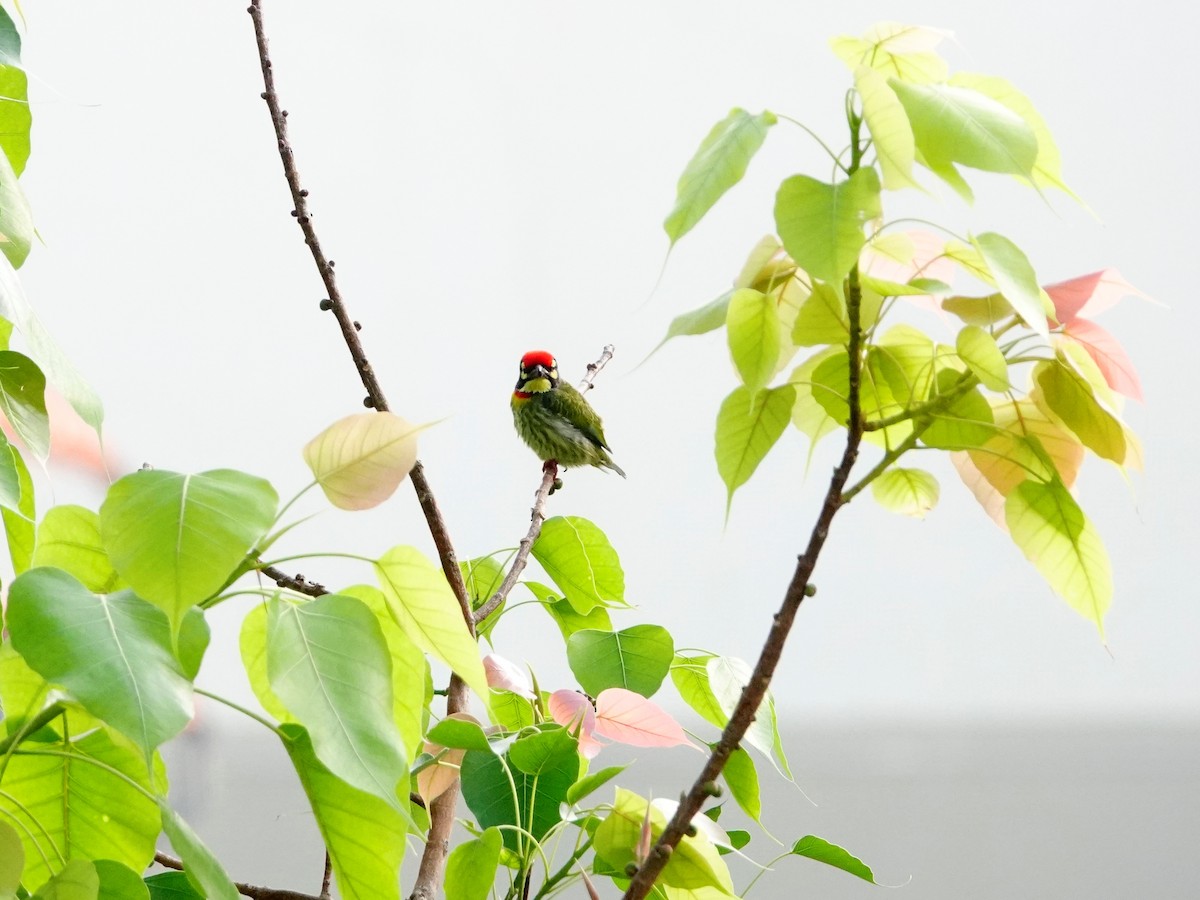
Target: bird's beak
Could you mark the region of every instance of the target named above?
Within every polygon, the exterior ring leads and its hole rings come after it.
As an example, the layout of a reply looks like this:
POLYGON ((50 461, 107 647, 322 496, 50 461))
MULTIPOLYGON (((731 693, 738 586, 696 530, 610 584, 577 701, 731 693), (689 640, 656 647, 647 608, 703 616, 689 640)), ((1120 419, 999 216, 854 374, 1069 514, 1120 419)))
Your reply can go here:
POLYGON ((538 364, 533 366, 527 373, 527 380, 532 380, 540 378, 549 378, 549 371, 542 365, 538 364))

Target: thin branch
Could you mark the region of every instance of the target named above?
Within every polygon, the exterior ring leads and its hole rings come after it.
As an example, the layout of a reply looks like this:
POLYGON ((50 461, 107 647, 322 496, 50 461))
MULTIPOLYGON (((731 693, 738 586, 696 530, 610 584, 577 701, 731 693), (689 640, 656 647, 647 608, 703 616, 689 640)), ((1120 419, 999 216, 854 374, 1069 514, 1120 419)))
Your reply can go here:
POLYGON ((320 583, 308 581, 301 573, 290 577, 277 567, 268 565, 257 570, 274 581, 278 587, 287 588, 314 598, 330 592, 320 583))
POLYGON ((320 900, 331 900, 332 864, 331 857, 327 850, 325 857, 321 891, 319 896, 320 900))
MULTIPOLYGON (((234 886, 239 893, 254 900, 320 900, 322 899, 302 892, 259 886, 234 881, 234 886)), ((153 861, 164 867, 181 872, 185 870, 182 860, 157 850, 153 861)))
MULTIPOLYGON (((518 550, 509 570, 497 591, 474 612, 474 620, 477 625, 498 609, 514 588, 525 567, 533 545, 539 535, 543 523, 546 502, 557 478, 557 468, 548 463, 543 468, 543 477, 535 496, 535 502, 531 512, 529 529, 518 545, 518 550)), ((615 348, 611 343, 604 347, 600 356, 596 361, 588 364, 585 376, 579 384, 580 393, 585 394, 594 387, 594 380, 612 358, 615 348)))
MULTIPOLYGON (((350 316, 336 282, 333 260, 327 258, 317 237, 308 204, 308 192, 301 185, 293 151, 287 136, 287 114, 282 108, 276 91, 261 10, 261 0, 252 0, 248 10, 253 22, 264 86, 261 96, 266 102, 277 138, 277 147, 293 203, 292 215, 297 220, 328 295, 321 306, 334 314, 367 394, 364 405, 379 411, 387 411, 388 403, 358 338, 358 325, 350 316)), ((460 611, 471 635, 475 634, 473 612, 447 526, 425 475, 422 463, 418 460, 408 474, 424 515, 444 573, 460 606, 460 611)), ((434 897, 441 882, 458 794, 457 785, 444 792, 430 807, 431 825, 413 898, 434 897)), ((456 676, 452 676, 447 695, 447 714, 465 711, 470 704, 466 685, 456 676)))

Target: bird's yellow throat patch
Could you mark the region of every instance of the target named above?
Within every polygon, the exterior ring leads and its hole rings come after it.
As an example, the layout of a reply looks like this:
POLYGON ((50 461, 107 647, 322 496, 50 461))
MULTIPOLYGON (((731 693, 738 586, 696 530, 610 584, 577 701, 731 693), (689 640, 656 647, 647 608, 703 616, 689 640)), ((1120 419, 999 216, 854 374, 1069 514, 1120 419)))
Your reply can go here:
POLYGON ((552 386, 551 381, 547 378, 536 378, 526 381, 522 386, 523 392, 528 393, 540 393, 550 391, 552 386))

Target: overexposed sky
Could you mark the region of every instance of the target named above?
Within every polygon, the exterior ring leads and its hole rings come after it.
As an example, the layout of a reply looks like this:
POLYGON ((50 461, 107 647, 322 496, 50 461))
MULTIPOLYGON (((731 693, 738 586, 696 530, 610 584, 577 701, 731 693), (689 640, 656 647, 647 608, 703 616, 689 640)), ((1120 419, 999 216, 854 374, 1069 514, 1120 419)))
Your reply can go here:
MULTIPOLYGON (((607 342, 618 352, 592 396, 628 481, 594 471, 570 473, 550 512, 587 516, 605 529, 624 560, 628 599, 641 609, 616 621, 666 624, 680 645, 753 658, 814 519, 837 438, 826 439, 805 479, 806 441, 792 431, 735 500, 728 526, 711 448, 716 409, 736 380, 719 335, 675 341, 635 372, 674 315, 720 295, 771 222, 772 195, 780 179, 798 172, 828 177, 823 153, 796 127, 777 125, 746 179, 676 250, 650 302, 667 244, 661 228, 679 173, 705 132, 734 105, 792 115, 841 145, 840 108, 850 77, 825 42, 885 18, 949 28, 956 40, 943 48, 953 67, 1006 76, 1030 96, 1057 135, 1068 181, 1097 214, 981 174, 973 209, 943 190, 885 196, 889 217, 908 209, 961 230, 999 230, 1025 248, 1046 283, 1111 266, 1170 309, 1129 300, 1099 320, 1124 341, 1140 370, 1148 402, 1129 406, 1127 418, 1144 439, 1148 472, 1128 485, 1113 468, 1090 461, 1079 494, 1111 551, 1117 588, 1104 651, 1093 627, 1057 599, 939 460, 943 504, 923 523, 890 516, 864 496, 840 515, 814 580, 821 592, 803 608, 775 690, 785 705, 811 714, 1194 715, 1200 710, 1193 405, 1186 379, 1195 356, 1194 228, 1197 85, 1191 63, 1198 13, 1185 3, 1101 4, 1082 14, 1066 4, 691 2, 337 4, 267 0, 266 13, 279 87, 320 235, 394 410, 415 421, 445 419, 425 435, 421 453, 463 558, 514 545, 523 532, 540 465, 513 434, 507 402, 522 351, 545 346, 575 378, 607 342)), ((33 84, 33 155, 24 181, 43 240, 20 273, 32 303, 107 404, 107 437, 129 471, 144 462, 183 471, 232 466, 271 478, 285 498, 309 480, 298 450, 330 421, 361 408, 362 390, 332 319, 317 310, 323 292, 294 223, 265 107, 246 3, 29 3, 25 55, 33 84)), ((328 511, 287 538, 286 552, 348 551, 374 555, 399 542, 431 547, 408 485, 385 507, 363 515, 328 511)), ((569 677, 550 621, 532 607, 515 610, 496 632, 498 653, 535 664, 544 687, 569 677)), ((233 630, 244 606, 214 612, 220 632, 200 682, 245 697, 233 630)), ((337 559, 290 566, 331 586, 371 576, 337 559)), ((96 492, 63 479, 56 499, 95 502, 96 492)))

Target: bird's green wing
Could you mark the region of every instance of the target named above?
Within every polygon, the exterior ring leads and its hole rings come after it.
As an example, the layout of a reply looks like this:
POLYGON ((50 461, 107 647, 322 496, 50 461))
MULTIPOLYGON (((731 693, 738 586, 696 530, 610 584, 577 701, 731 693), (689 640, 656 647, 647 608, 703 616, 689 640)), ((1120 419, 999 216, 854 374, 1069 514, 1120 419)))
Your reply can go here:
POLYGON ((560 383, 557 389, 542 395, 543 403, 549 411, 566 419, 581 431, 596 446, 609 450, 603 432, 601 419, 579 391, 570 384, 560 383))

